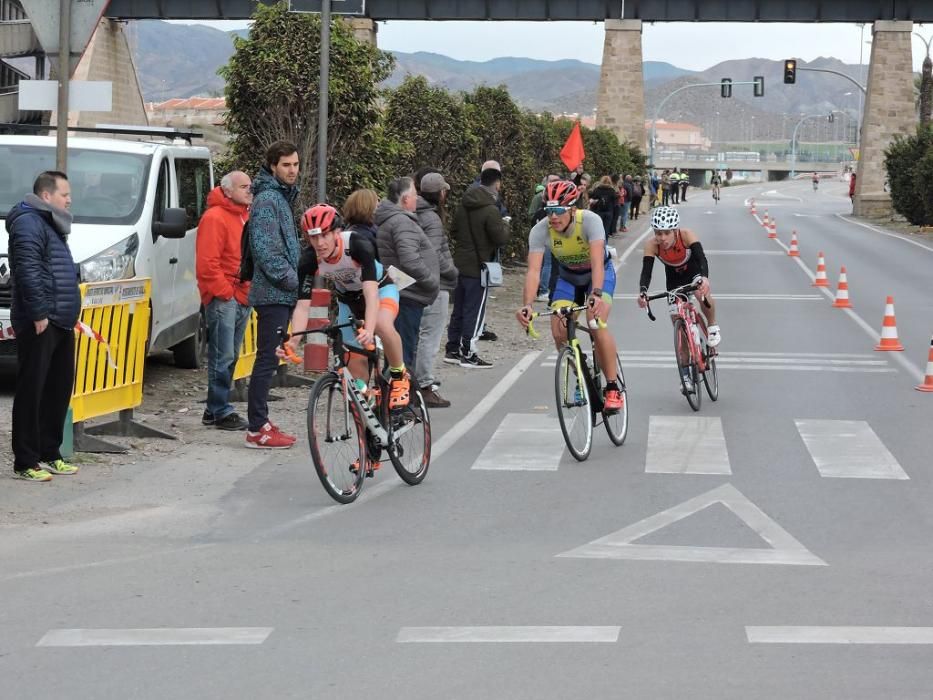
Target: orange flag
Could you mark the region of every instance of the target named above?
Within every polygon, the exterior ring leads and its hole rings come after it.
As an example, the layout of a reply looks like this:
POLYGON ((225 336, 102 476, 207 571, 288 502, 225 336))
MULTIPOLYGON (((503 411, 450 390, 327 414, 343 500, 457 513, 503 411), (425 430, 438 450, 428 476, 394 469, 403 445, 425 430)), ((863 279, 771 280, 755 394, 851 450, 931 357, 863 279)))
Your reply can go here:
POLYGON ((580 129, 580 123, 576 121, 563 147, 560 152, 560 158, 570 172, 574 170, 584 161, 585 155, 583 141, 580 129))

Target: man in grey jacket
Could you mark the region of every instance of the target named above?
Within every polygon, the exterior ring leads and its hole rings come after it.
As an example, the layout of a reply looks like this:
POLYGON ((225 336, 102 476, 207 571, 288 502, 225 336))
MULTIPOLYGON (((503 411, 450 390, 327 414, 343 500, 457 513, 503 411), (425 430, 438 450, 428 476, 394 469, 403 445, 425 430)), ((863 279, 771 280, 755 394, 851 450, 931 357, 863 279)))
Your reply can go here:
POLYGON ((441 174, 433 169, 425 169, 417 174, 415 180, 419 194, 416 212, 419 223, 437 253, 440 267, 440 290, 434 303, 424 309, 420 329, 414 368, 414 376, 420 388, 426 405, 435 408, 450 407, 450 401, 438 394, 434 374, 434 367, 448 315, 449 295, 456 287, 458 272, 453 262, 443 222, 445 207, 450 187, 441 174))
POLYGON ((435 301, 439 288, 440 268, 437 254, 418 222, 416 215, 417 195, 413 179, 407 176, 395 179, 388 186, 387 197, 378 204, 374 216, 374 221, 377 227, 377 246, 380 260, 386 269, 393 266, 415 279, 414 283, 400 290, 400 306, 395 325, 402 339, 404 361, 407 368, 414 365, 423 310, 435 301))

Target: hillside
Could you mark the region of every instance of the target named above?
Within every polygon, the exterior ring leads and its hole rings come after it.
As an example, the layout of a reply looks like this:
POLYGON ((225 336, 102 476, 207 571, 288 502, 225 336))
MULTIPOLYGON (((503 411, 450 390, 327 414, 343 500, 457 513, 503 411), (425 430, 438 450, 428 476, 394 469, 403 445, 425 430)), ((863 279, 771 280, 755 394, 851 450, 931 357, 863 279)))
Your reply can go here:
MULTIPOLYGON (((787 86, 782 83, 782 62, 755 58, 727 61, 700 72, 686 71, 666 62, 646 62, 643 68, 646 92, 646 117, 653 118, 657 104, 675 88, 690 82, 718 82, 724 76, 737 81, 750 80, 756 75, 765 75, 766 89, 764 98, 753 98, 751 86, 735 86, 733 99, 721 99, 717 87, 684 91, 668 101, 660 118, 700 124, 714 141, 787 140, 800 114, 827 114, 835 108, 854 116, 858 110, 858 88, 833 75, 801 72, 796 85, 787 86)), ((407 75, 422 75, 431 83, 455 91, 472 89, 478 85, 505 85, 518 104, 531 111, 590 114, 595 111, 600 66, 575 60, 545 61, 525 58, 505 57, 483 62, 463 61, 427 52, 406 53, 396 52, 397 68, 385 84, 390 87, 400 84, 407 75)), ((157 21, 141 21, 128 24, 128 35, 135 54, 142 89, 147 102, 196 95, 222 95, 224 85, 216 70, 233 54, 233 35, 204 25, 180 25, 157 21)), ((847 65, 833 58, 821 58, 805 66, 834 69, 859 78, 859 66, 847 65)), ((833 132, 838 136, 845 127, 845 119, 840 119, 833 132)))

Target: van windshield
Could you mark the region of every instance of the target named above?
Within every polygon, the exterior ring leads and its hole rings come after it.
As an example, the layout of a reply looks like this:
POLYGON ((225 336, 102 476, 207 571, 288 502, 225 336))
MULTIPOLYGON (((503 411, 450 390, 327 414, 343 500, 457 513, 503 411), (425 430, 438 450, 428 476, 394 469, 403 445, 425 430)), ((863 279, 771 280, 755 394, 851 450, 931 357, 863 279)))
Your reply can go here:
MULTIPOLYGON (((144 202, 151 156, 145 155, 83 149, 69 149, 67 170, 72 196, 71 210, 75 223, 120 224, 131 224, 137 221, 144 202)), ((5 218, 12 207, 23 200, 26 194, 32 192, 33 183, 38 174, 47 170, 55 170, 56 152, 52 146, 0 145, 0 218, 5 218)))

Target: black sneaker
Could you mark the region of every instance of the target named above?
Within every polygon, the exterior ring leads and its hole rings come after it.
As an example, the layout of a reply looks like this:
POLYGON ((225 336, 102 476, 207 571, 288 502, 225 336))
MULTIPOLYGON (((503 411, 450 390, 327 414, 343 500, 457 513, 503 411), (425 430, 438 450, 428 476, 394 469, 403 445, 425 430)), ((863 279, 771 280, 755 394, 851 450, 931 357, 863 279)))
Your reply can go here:
POLYGON ((207 410, 205 410, 202 415, 201 421, 204 426, 210 426, 215 424, 215 420, 213 415, 207 410))
POLYGON ((489 342, 497 341, 498 337, 494 332, 488 330, 484 330, 482 334, 479 336, 479 340, 484 341, 491 341, 489 342))
POLYGON ((446 351, 444 356, 443 361, 448 364, 459 364, 461 359, 459 352, 455 351, 446 351))
POLYGON ((466 368, 480 368, 484 369, 493 367, 492 363, 483 360, 474 352, 471 356, 461 356, 459 362, 459 366, 466 368))
POLYGON ((248 422, 240 417, 235 411, 222 418, 212 422, 217 429, 229 431, 238 431, 245 430, 248 426, 248 422))

